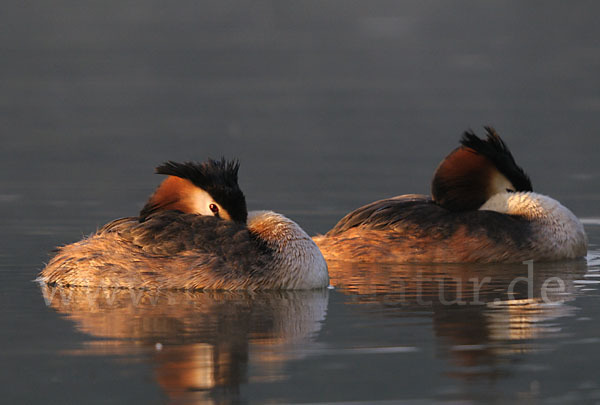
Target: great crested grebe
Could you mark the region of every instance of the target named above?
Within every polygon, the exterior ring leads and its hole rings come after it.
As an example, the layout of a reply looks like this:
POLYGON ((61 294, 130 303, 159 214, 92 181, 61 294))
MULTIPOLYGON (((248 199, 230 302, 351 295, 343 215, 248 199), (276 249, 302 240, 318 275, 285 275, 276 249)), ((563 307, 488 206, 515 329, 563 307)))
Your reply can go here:
POLYGON ((232 290, 283 289, 312 289, 326 287, 329 281, 326 262, 312 239, 294 222, 282 215, 269 211, 255 211, 248 213, 244 195, 237 184, 239 163, 222 159, 208 161, 202 164, 168 162, 156 168, 156 173, 168 175, 151 197, 138 216, 118 219, 109 223, 90 236, 80 241, 60 248, 40 274, 39 280, 52 285, 157 289, 209 289, 232 290))
POLYGON ((487 139, 481 139, 472 132, 465 132, 458 147, 441 162, 434 174, 431 197, 422 195, 404 195, 373 202, 346 215, 327 234, 313 237, 327 260, 349 260, 367 262, 441 263, 460 262, 520 262, 525 260, 550 261, 583 257, 587 251, 587 237, 581 223, 572 212, 550 197, 532 192, 530 179, 516 163, 510 151, 492 127, 486 127, 487 139))

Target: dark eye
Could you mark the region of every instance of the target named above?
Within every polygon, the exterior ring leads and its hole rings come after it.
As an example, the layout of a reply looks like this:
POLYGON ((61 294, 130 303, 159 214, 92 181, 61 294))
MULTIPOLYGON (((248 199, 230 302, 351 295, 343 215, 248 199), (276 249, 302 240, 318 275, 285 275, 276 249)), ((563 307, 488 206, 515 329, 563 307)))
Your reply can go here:
POLYGON ((209 205, 209 208, 213 214, 218 215, 219 211, 219 209, 217 205, 213 203, 209 205))
POLYGON ((512 193, 516 191, 511 189, 506 189, 506 192, 512 193))

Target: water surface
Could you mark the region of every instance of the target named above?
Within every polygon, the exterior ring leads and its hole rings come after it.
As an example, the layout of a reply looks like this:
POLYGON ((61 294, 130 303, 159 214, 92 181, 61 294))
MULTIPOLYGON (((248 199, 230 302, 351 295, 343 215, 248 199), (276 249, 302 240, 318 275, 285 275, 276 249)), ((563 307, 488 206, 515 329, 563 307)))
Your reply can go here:
POLYGON ((598 373, 600 254, 600 169, 597 136, 600 125, 600 29, 596 21, 600 6, 593 2, 463 2, 333 2, 160 2, 106 1, 94 5, 65 1, 5 4, 0 15, 0 121, 2 125, 0 156, 0 316, 1 396, 8 403, 79 403, 364 402, 488 402, 593 403, 600 400, 598 373), (292 217, 311 234, 326 232, 347 211, 377 199, 405 193, 428 193, 430 177, 439 161, 456 146, 462 130, 494 124, 532 179, 535 191, 554 196, 585 220, 591 251, 584 261, 547 264, 496 266, 393 266, 334 264, 330 267, 333 289, 315 292, 261 293, 152 293, 74 289, 66 291, 43 288, 32 282, 55 246, 77 240, 114 218, 136 214, 159 181, 152 168, 166 160, 202 160, 223 155, 241 159, 240 182, 251 209, 272 209, 292 217))

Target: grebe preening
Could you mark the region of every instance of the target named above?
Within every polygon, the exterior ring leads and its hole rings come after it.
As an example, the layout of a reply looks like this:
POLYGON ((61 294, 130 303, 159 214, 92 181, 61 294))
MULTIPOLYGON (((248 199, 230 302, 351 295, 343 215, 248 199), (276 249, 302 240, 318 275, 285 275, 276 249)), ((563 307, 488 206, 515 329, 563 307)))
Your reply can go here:
POLYGON ((583 257, 587 252, 587 238, 581 223, 572 212, 550 197, 532 192, 531 182, 525 173, 516 163, 511 153, 493 128, 485 127, 488 136, 484 141, 471 132, 465 132, 461 140, 461 146, 449 154, 438 167, 432 181, 432 196, 416 195, 405 195, 373 202, 346 215, 327 234, 313 238, 327 260, 349 260, 367 262, 414 262, 418 263, 485 262, 520 262, 525 260, 550 261, 583 257))
POLYGON ((270 211, 247 212, 245 198, 237 182, 239 163, 222 160, 208 160, 203 164, 167 162, 156 169, 156 173, 168 175, 151 197, 138 216, 119 219, 109 223, 90 236, 80 241, 60 248, 40 274, 41 282, 63 286, 115 287, 119 288, 252 290, 265 289, 312 289, 326 287, 329 281, 325 260, 314 242, 297 224, 284 216, 270 211))

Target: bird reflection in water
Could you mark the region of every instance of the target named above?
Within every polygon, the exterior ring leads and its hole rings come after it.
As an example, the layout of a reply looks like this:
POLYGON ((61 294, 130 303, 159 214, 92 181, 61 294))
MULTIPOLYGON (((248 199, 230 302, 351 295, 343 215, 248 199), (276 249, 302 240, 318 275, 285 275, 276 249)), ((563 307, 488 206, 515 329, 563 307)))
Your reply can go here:
MULTIPOLYGON (((363 311, 386 318, 419 317, 431 318, 436 339, 436 349, 438 357, 450 359, 449 374, 463 378, 485 377, 492 378, 505 370, 502 366, 506 361, 518 361, 516 354, 535 351, 544 348, 538 339, 555 336, 561 329, 553 324, 554 320, 566 316, 573 316, 576 310, 572 303, 577 292, 574 281, 582 278, 587 268, 586 260, 555 263, 526 263, 519 265, 485 265, 469 264, 417 265, 405 264, 397 265, 332 261, 328 263, 331 283, 340 292, 349 296, 348 303, 363 311)), ((398 342, 401 345, 415 342, 398 342)))
POLYGON ((140 357, 151 362, 155 370, 156 381, 173 400, 219 402, 223 399, 237 399, 240 385, 250 381, 273 381, 285 377, 283 369, 286 362, 302 355, 294 347, 310 344, 319 331, 327 310, 328 290, 262 292, 258 293, 216 292, 152 291, 121 289, 102 289, 54 287, 41 284, 42 292, 47 305, 76 324, 77 329, 98 339, 86 343, 82 349, 70 351, 72 355, 115 355, 140 357), (249 365, 252 365, 252 377, 248 376, 249 365))

